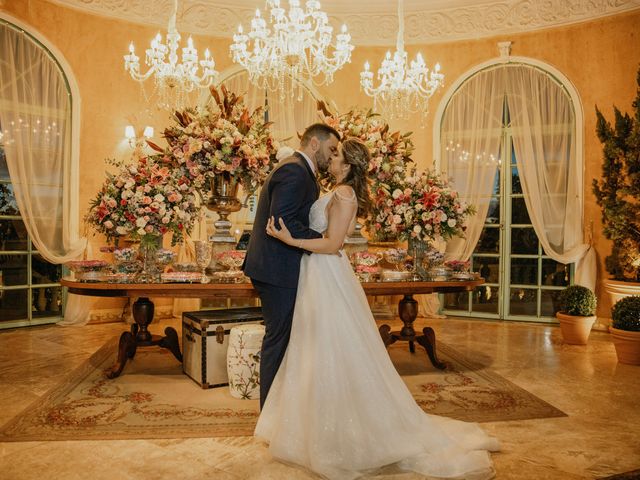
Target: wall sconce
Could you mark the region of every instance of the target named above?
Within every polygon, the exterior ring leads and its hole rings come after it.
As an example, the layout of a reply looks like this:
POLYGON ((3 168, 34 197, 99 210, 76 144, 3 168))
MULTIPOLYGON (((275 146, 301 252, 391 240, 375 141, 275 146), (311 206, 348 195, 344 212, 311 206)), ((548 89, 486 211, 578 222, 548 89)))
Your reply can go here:
POLYGON ((145 126, 143 131, 142 136, 137 136, 134 126, 128 124, 125 128, 125 132, 124 137, 128 140, 130 147, 134 148, 143 146, 143 142, 148 139, 152 138, 154 134, 154 128, 151 126, 145 126))

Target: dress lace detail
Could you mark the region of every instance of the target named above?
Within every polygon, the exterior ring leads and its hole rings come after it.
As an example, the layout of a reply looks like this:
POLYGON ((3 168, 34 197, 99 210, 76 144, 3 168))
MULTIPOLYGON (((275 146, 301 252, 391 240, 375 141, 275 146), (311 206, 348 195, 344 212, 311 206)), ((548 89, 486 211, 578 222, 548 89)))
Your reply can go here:
POLYGON ((324 233, 327 229, 328 225, 328 221, 326 211, 328 205, 333 196, 334 192, 331 192, 322 196, 312 204, 309 214, 309 224, 310 228, 320 233, 324 233))
MULTIPOLYGON (((353 197, 346 197, 337 190, 334 190, 322 196, 311 205, 309 216, 309 222, 310 228, 320 233, 324 233, 328 227, 327 209, 328 205, 333 198, 336 197, 338 201, 343 201, 351 203, 357 203, 355 191, 352 190, 353 197)), ((355 213, 354 216, 351 223, 355 222, 355 213)))
MULTIPOLYGON (((332 480, 351 480, 389 464, 396 464, 403 469, 415 471, 430 478, 486 480, 494 475, 491 459, 488 452, 499 448, 497 440, 489 436, 477 425, 424 413, 416 403, 391 361, 379 334, 365 294, 351 267, 347 256, 313 254, 303 256, 292 328, 288 347, 257 424, 255 435, 269 442, 271 455, 280 460, 302 466, 332 480)), ((310 209, 310 227, 324 233, 328 224, 326 209, 333 192, 318 199, 310 209)))

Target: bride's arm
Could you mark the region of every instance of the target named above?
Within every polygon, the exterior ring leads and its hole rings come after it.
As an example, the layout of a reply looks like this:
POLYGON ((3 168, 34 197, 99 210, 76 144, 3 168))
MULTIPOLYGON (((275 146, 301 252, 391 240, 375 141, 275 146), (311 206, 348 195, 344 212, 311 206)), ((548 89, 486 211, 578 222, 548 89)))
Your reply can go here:
POLYGON ((276 227, 274 218, 272 216, 267 225, 267 233, 289 245, 315 253, 330 254, 334 254, 338 252, 343 244, 351 223, 358 207, 355 193, 351 187, 343 185, 338 187, 329 207, 328 216, 328 227, 326 232, 324 238, 312 239, 297 239, 292 237, 283 220, 279 217, 278 221, 280 229, 276 227))

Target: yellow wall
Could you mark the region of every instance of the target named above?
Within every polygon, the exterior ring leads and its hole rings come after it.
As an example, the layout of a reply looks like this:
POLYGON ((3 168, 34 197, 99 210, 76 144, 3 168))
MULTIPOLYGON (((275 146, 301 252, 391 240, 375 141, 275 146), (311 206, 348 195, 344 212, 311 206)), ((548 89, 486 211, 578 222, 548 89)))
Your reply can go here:
MULTIPOLYGON (((546 29, 531 33, 503 35, 494 38, 408 47, 410 58, 420 50, 429 65, 440 62, 449 85, 473 67, 498 56, 497 41, 513 41, 512 55, 532 58, 552 65, 564 74, 577 88, 584 112, 585 182, 585 224, 594 221, 594 239, 599 258, 599 278, 606 277, 603 258, 609 253, 609 242, 601 236, 600 212, 591 193, 592 178, 600 176, 601 146, 595 134, 595 104, 599 106, 610 119, 613 104, 628 112, 636 89, 636 72, 640 64, 640 9, 629 13, 564 27, 546 29)), ((168 121, 168 114, 147 110, 138 87, 123 70, 123 60, 129 41, 134 40, 139 56, 159 29, 83 13, 42 0, 0 1, 0 10, 31 26, 60 50, 70 65, 79 85, 82 105, 80 192, 79 198, 81 216, 85 213, 88 201, 97 191, 103 179, 104 157, 123 157, 131 151, 123 141, 124 125, 134 123, 140 128, 150 123, 159 133, 168 121)), ((359 74, 366 59, 376 69, 388 47, 358 47, 354 50, 352 63, 336 74, 334 85, 320 88, 321 93, 334 101, 342 111, 353 105, 371 106, 371 100, 358 90, 359 74)), ((433 115, 442 96, 443 90, 431 99, 431 114, 422 130, 417 118, 402 122, 392 122, 393 128, 413 131, 416 148, 415 158, 420 165, 426 166, 432 164, 432 141, 433 115)), ((194 36, 195 45, 202 53, 206 47, 210 49, 220 71, 231 66, 228 50, 229 40, 194 36)), ((599 315, 607 318, 610 306, 598 283, 599 315)), ((92 239, 96 246, 100 245, 99 237, 92 239)))

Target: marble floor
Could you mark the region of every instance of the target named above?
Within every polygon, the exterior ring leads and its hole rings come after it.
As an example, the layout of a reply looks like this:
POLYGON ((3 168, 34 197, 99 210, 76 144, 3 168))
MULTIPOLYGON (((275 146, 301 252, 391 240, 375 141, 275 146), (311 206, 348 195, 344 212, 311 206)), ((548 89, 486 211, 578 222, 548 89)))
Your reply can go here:
MULTIPOLYGON (((488 365, 499 374, 567 413, 568 417, 504 422, 484 423, 483 427, 502 442, 503 450, 493 455, 498 479, 563 479, 600 478, 640 468, 640 368, 617 363, 614 348, 607 333, 593 331, 588 346, 570 346, 562 343, 558 326, 455 319, 429 320, 440 339, 488 365)), ((312 474, 272 460, 265 446, 249 437, 230 438, 0 443, 0 480, 49 479, 119 479, 220 479, 314 479, 312 474)), ((100 324, 81 327, 47 326, 0 331, 0 424, 4 424, 59 382, 59 378, 76 367, 107 340, 122 331, 124 324, 100 324)), ((376 479, 414 480, 422 477, 389 469, 376 479)), ((160 332, 162 324, 177 322, 163 320, 151 330, 160 332)), ((418 319, 416 327, 426 323, 425 319, 418 319)))

